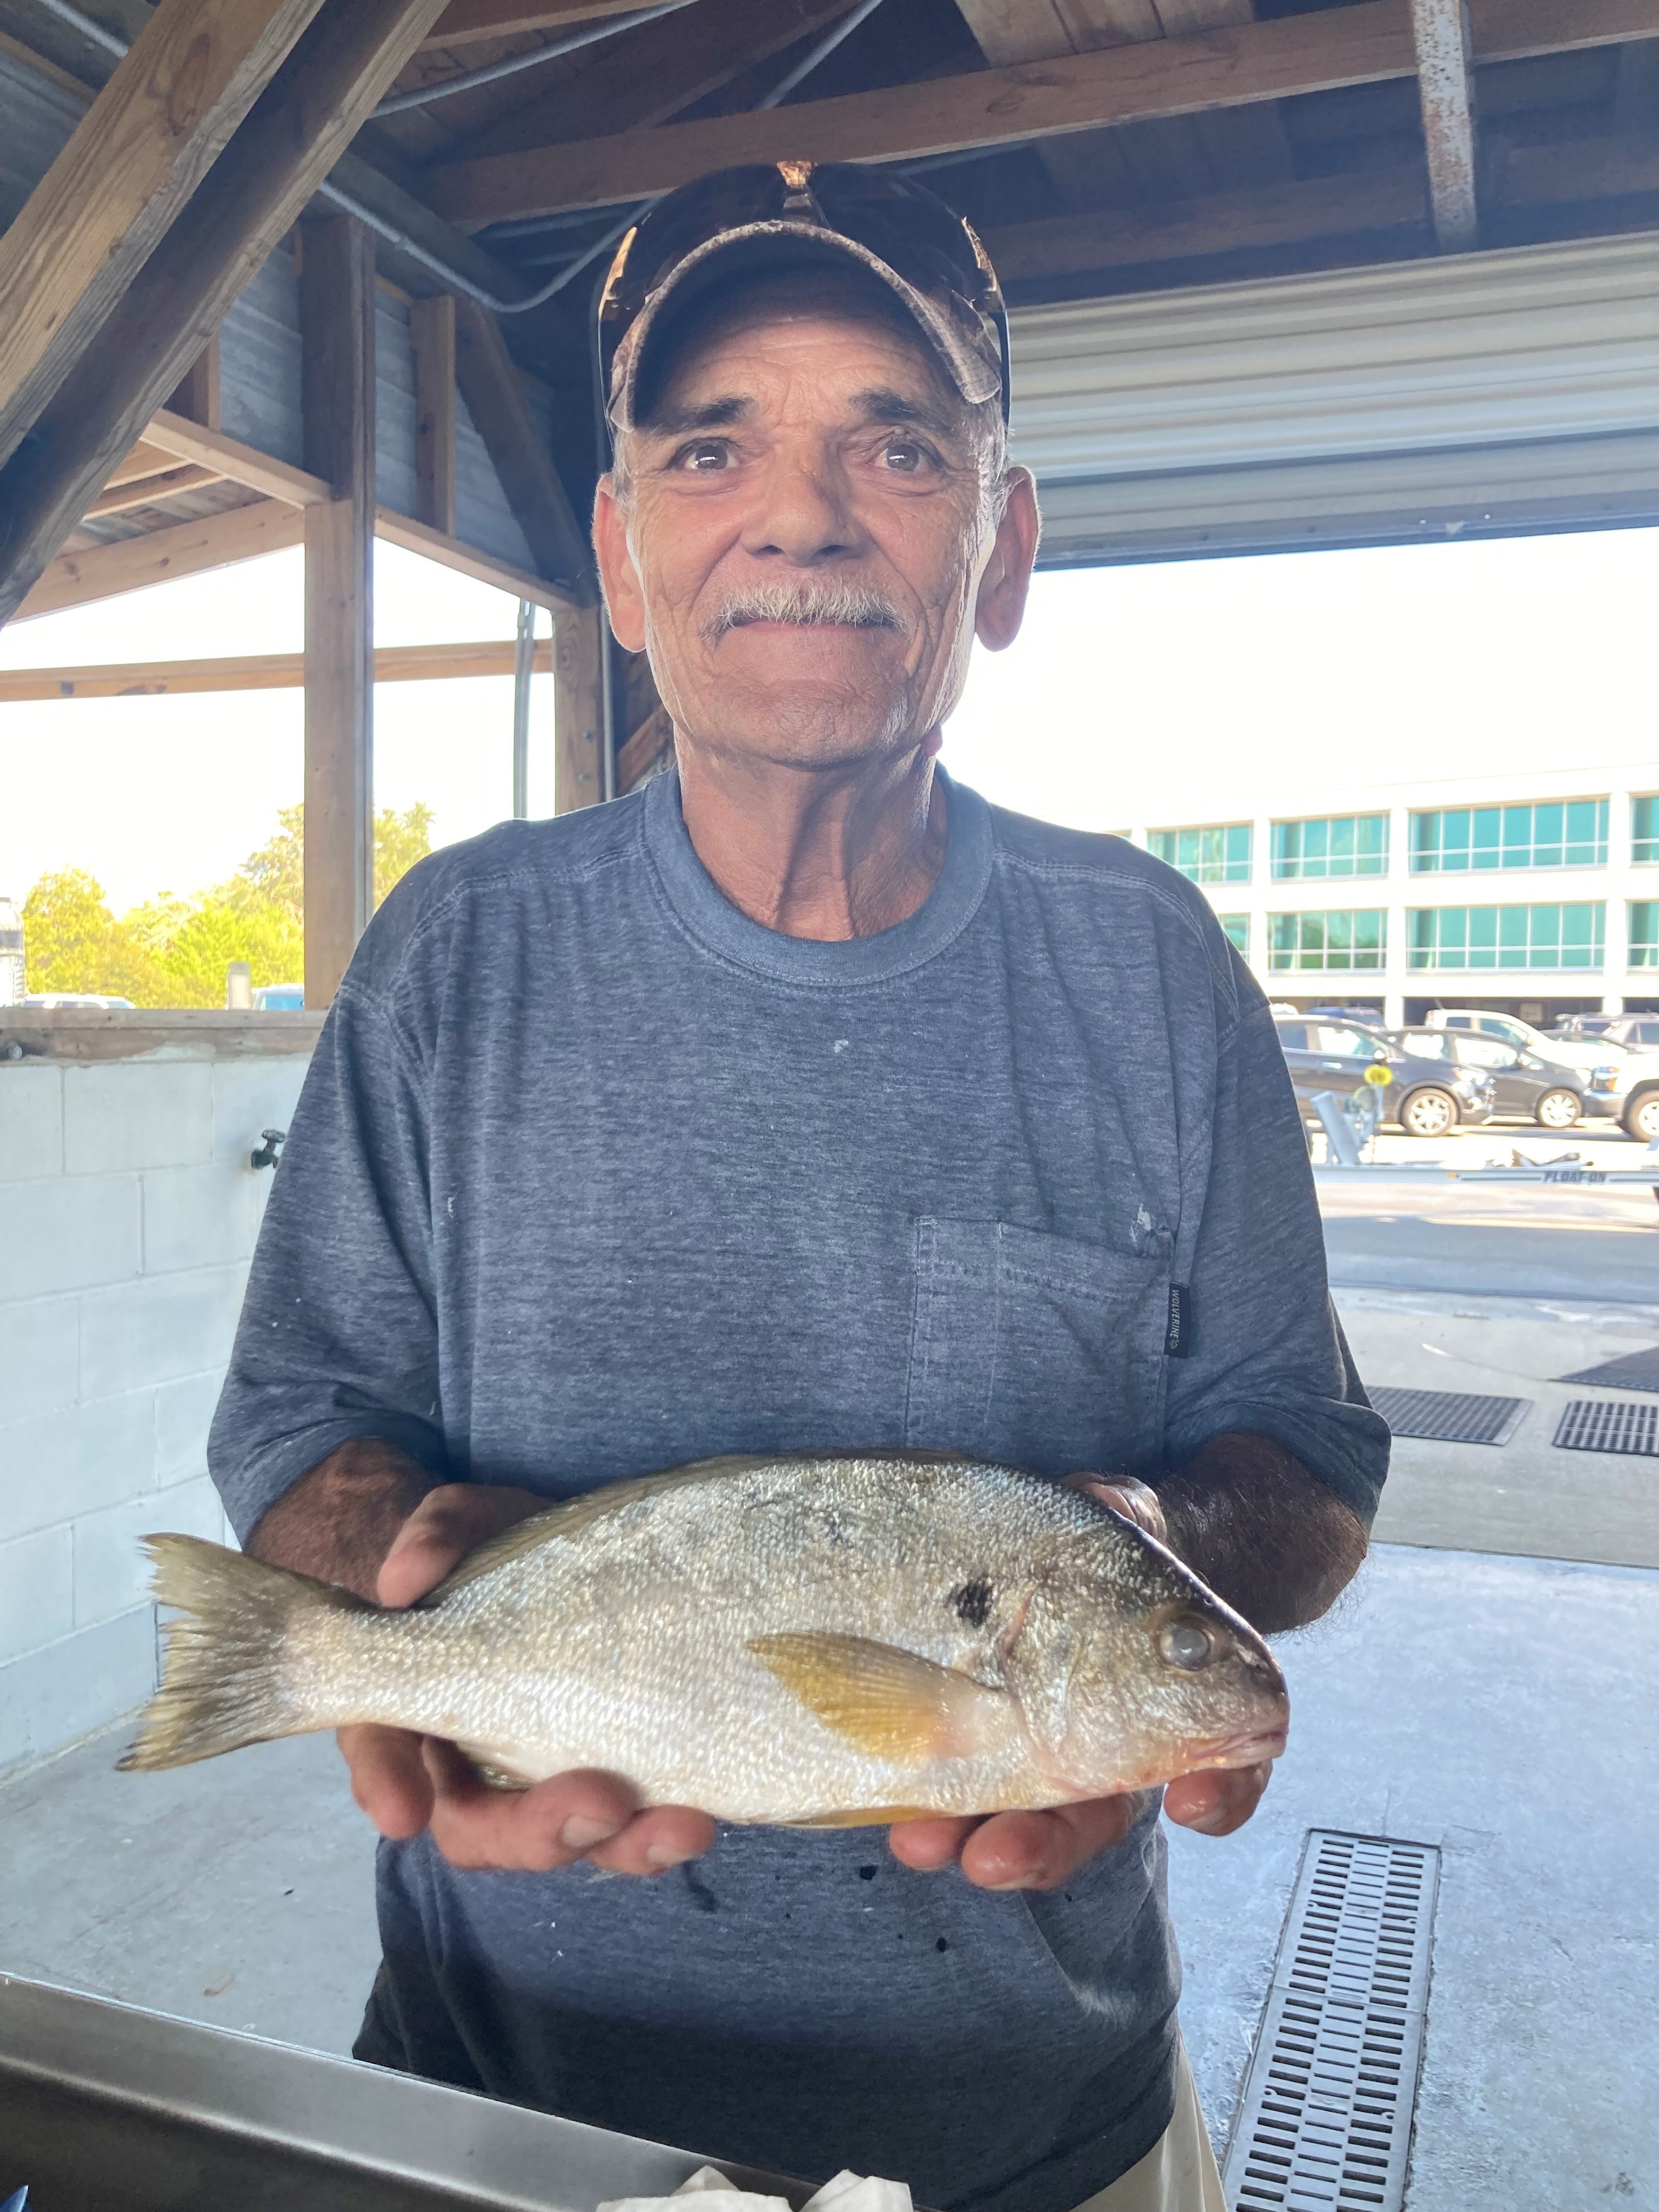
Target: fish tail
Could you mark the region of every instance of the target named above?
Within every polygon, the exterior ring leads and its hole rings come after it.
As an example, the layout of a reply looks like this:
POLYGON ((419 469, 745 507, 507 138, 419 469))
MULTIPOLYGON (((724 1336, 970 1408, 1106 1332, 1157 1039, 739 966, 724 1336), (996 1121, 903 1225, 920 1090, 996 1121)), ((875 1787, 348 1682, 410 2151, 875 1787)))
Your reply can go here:
POLYGON ((163 1769, 201 1760, 250 1743, 309 1730, 322 1722, 285 1687, 282 1662, 284 1644, 297 1617, 319 1610, 374 1611, 349 1592, 271 1565, 211 1542, 178 1533, 143 1539, 154 1566, 153 1596, 179 1616, 167 1623, 161 1685, 142 1716, 136 1741, 117 1764, 124 1771, 163 1769))

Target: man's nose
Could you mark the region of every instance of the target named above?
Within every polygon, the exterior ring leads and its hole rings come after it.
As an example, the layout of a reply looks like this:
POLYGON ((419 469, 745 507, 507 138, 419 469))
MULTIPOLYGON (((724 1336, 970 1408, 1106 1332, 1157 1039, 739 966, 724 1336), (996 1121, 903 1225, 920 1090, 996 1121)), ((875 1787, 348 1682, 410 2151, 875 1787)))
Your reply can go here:
POLYGON ((756 557, 781 557, 797 565, 813 565, 861 550, 865 533, 852 512, 842 471, 816 454, 779 453, 766 471, 756 507, 744 536, 744 550, 756 557))

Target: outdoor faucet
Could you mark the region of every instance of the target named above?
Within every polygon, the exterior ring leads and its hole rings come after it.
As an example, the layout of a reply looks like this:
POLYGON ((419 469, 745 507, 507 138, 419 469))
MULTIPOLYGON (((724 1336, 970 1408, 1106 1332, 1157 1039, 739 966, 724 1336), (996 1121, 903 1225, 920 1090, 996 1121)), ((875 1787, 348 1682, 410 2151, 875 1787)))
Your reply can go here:
POLYGON ((263 1143, 250 1154, 250 1164, 253 1170, 274 1169, 278 1160, 280 1149, 286 1139, 287 1131, 267 1127, 261 1132, 263 1143))

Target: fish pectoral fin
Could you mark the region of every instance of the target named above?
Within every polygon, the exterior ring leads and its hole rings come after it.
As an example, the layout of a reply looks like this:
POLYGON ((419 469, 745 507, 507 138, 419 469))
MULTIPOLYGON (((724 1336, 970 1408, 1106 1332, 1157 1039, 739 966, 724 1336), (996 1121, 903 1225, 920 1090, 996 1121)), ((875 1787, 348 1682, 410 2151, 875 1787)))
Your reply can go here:
POLYGON ((965 1756, 981 1747, 991 1714, 1007 1705, 1006 1694, 918 1655, 876 1641, 826 1632, 774 1634, 750 1639, 747 1647, 787 1690, 830 1729, 871 1755, 904 1764, 921 1764, 932 1759, 965 1756))

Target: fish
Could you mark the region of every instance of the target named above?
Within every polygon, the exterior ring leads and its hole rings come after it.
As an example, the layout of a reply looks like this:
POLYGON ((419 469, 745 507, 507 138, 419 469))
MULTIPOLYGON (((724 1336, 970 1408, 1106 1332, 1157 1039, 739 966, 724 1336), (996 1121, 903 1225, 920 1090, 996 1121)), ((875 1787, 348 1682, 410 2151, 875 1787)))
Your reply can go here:
POLYGON ((120 1765, 131 1771, 173 1767, 271 1738, 368 1722, 453 1741, 498 1786, 521 1788, 571 1768, 602 1768, 626 1778, 643 1804, 690 1804, 726 1822, 816 1827, 1053 1807, 1277 1756, 1289 1725, 1285 1678, 1263 1638, 1164 1545, 1109 1505, 1045 1478, 948 1454, 873 1450, 794 1456, 726 1457, 607 1485, 552 1506, 483 1543, 413 1608, 385 1611, 347 1591, 182 1534, 149 1536, 157 1601, 172 1609, 162 1680, 120 1765))

